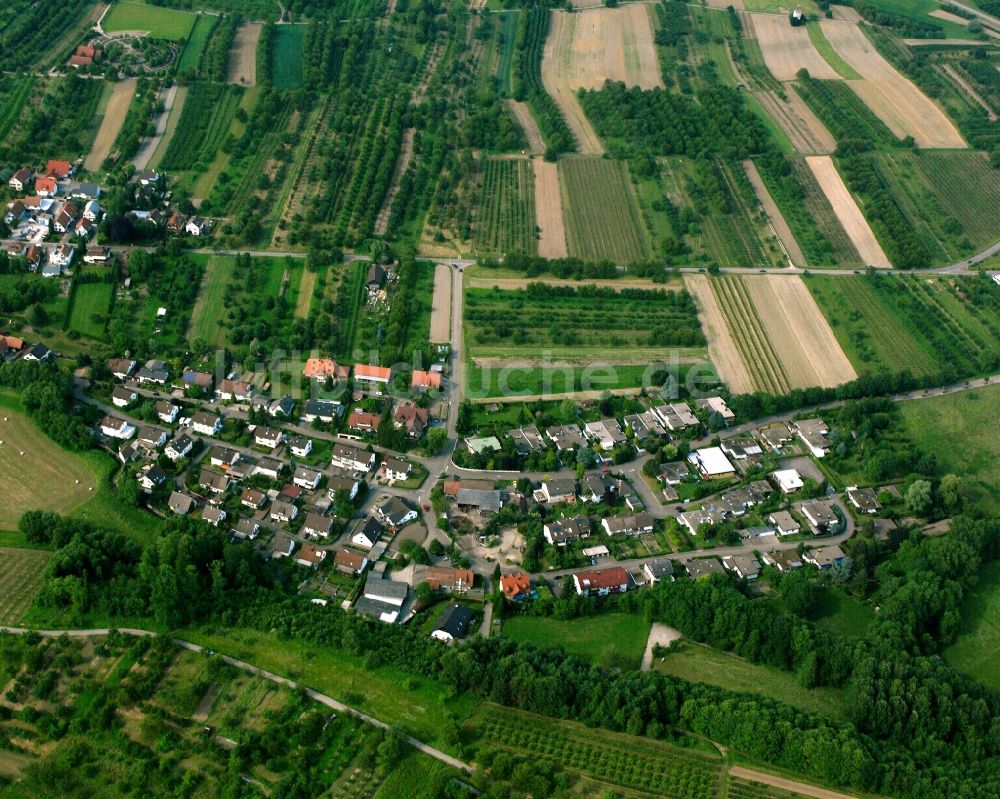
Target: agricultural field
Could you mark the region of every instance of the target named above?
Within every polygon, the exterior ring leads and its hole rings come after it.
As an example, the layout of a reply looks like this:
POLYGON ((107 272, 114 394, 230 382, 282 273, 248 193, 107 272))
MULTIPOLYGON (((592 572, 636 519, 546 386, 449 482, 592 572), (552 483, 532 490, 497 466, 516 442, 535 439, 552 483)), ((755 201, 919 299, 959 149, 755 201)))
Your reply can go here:
POLYGON ((102 27, 107 33, 144 31, 154 38, 178 41, 186 38, 190 35, 197 16, 192 13, 159 6, 155 6, 131 0, 118 0, 113 5, 111 11, 103 18, 102 27))
POLYGON ((165 170, 176 170, 205 169, 214 158, 223 139, 229 131, 237 108, 240 104, 242 92, 238 88, 198 81, 188 87, 177 126, 158 165, 165 170))
POLYGON ((273 67, 272 79, 276 88, 282 90, 295 88, 302 84, 303 56, 303 43, 306 31, 306 25, 281 25, 276 28, 271 56, 273 67))
POLYGON ((0 484, 3 488, 0 498, 0 529, 13 530, 24 512, 31 510, 48 510, 66 514, 86 501, 96 486, 93 471, 84 459, 63 449, 41 431, 26 415, 5 406, 0 409, 0 484))
POLYGON ((89 154, 84 162, 84 170, 95 173, 101 169, 119 134, 136 91, 137 80, 133 78, 114 83, 109 88, 110 93, 107 99, 107 104, 98 111, 103 111, 101 122, 89 154))
POLYGON ((58 13, 52 13, 51 5, 25 0, 7 0, 0 9, 0 29, 3 33, 5 43, 16 43, 16 46, 5 45, 0 56, 0 72, 30 70, 41 67, 54 57, 61 58, 74 43, 67 43, 65 39, 67 32, 78 31, 95 8, 91 0, 69 0, 59 4, 58 13))
POLYGON ((535 156, 532 160, 534 179, 534 197, 536 213, 536 223, 538 230, 538 254, 547 258, 560 258, 568 256, 558 166, 535 156))
POLYGON ((838 717, 844 716, 845 691, 828 688, 804 688, 794 675, 773 667, 752 663, 735 655, 690 641, 680 641, 660 658, 654 658, 653 669, 690 681, 706 683, 741 693, 756 693, 807 711, 838 717))
POLYGON ((207 259, 198 298, 192 311, 188 337, 190 340, 203 339, 213 346, 220 347, 225 345, 226 337, 224 325, 226 297, 236 273, 237 258, 233 256, 212 255, 207 259))
POLYGON ((603 159, 579 157, 568 157, 560 160, 558 164, 562 206, 568 254, 588 260, 610 259, 620 264, 644 260, 650 256, 650 248, 624 163, 603 159))
POLYGON ((262 28, 261 23, 245 22, 237 29, 229 56, 227 79, 229 83, 251 87, 256 85, 256 73, 257 47, 260 37, 262 28))
POLYGON ((841 77, 833 66, 824 59, 810 36, 806 26, 792 27, 785 16, 771 15, 751 14, 744 17, 750 21, 749 27, 758 41, 768 68, 778 81, 793 81, 800 69, 806 69, 812 78, 823 80, 834 80, 841 77))
POLYGON ((531 162, 525 159, 486 159, 483 163, 481 200, 475 226, 474 242, 478 252, 502 255, 509 253, 535 254, 537 248, 534 172, 531 162))
POLYGON ((779 97, 775 91, 760 91, 752 95, 760 104, 765 112, 780 129, 791 145, 799 154, 830 154, 836 149, 837 143, 832 134, 803 100, 792 85, 788 85, 783 88, 784 97, 779 97))
POLYGON ((94 339, 103 339, 108 319, 108 315, 114 289, 114 284, 105 280, 106 275, 95 271, 80 272, 71 299, 72 306, 69 321, 69 328, 94 339))
POLYGON ((204 14, 199 14, 196 19, 194 25, 189 35, 185 46, 177 63, 177 72, 183 74, 196 69, 204 49, 218 21, 218 17, 204 14))
MULTIPOLYGON (((650 739, 623 735, 603 730, 593 730, 571 722, 560 721, 493 705, 484 705, 468 723, 466 728, 477 735, 481 748, 506 750, 532 758, 546 758, 562 770, 585 781, 592 780, 644 796, 652 795, 674 799, 710 799, 718 794, 723 765, 717 753, 691 748, 684 748, 650 739)), ((584 784, 582 792, 590 796, 597 787, 584 784)))
MULTIPOLYGON (((644 364, 596 363, 583 366, 558 360, 542 365, 534 365, 538 359, 506 360, 480 359, 480 364, 467 366, 466 394, 475 400, 520 398, 559 399, 564 394, 578 394, 582 392, 598 398, 605 391, 616 391, 624 394, 639 393, 640 389, 662 386, 662 382, 655 382, 656 375, 666 368, 665 364, 647 360, 644 364)), ((681 367, 681 380, 686 371, 681 367)))
POLYGON ((594 616, 588 616, 568 621, 539 616, 517 615, 504 621, 502 636, 540 647, 561 647, 568 653, 578 655, 598 665, 628 669, 637 669, 646 646, 650 625, 641 615, 616 612, 609 612, 594 616))
POLYGON ((0 548, 0 584, 5 588, 0 596, 0 625, 13 626, 19 623, 23 615, 31 605, 42 584, 42 575, 50 557, 49 553, 28 549, 0 548))

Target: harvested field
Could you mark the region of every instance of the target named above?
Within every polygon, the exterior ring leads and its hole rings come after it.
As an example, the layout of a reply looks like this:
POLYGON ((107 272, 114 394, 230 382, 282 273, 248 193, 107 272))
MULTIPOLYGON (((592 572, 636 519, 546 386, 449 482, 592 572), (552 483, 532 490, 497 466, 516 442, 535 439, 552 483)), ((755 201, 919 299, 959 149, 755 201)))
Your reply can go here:
POLYGON ((876 115, 899 137, 912 136, 919 147, 936 148, 965 148, 967 143, 943 111, 878 53, 863 31, 856 25, 824 19, 820 23, 824 34, 836 52, 862 76, 863 80, 846 82, 876 115))
POLYGON ((451 329, 450 318, 451 314, 452 276, 451 268, 446 264, 437 264, 435 268, 433 294, 430 325, 430 344, 447 343, 451 340, 451 329))
POLYGON ((84 168, 90 172, 98 172, 101 168, 122 128, 127 112, 136 91, 137 81, 134 77, 117 83, 113 87, 110 99, 99 129, 91 149, 84 163, 84 168))
POLYGON ((969 24, 969 20, 950 12, 940 9, 936 9, 928 13, 928 16, 958 25, 964 28, 969 24))
POLYGON ((392 180, 377 218, 374 230, 375 234, 381 236, 385 235, 387 229, 393 202, 400 188, 400 180, 405 173, 412 158, 415 132, 415 128, 407 128, 404 133, 398 158, 394 170, 392 180))
POLYGON ((687 274, 684 280, 686 288, 694 297, 699 307, 699 318, 708 343, 709 358, 719 377, 729 388, 733 394, 751 393, 757 386, 741 356, 711 285, 709 278, 705 275, 687 274))
POLYGON ((536 122, 526 102, 508 99, 507 102, 524 133, 528 146, 530 155, 543 155, 545 151, 544 141, 536 122))
POLYGON ((806 154, 830 154, 836 150, 836 140, 829 131, 795 91, 792 85, 787 85, 785 89, 786 99, 782 100, 774 92, 766 91, 754 94, 757 99, 786 135, 799 153, 806 154))
POLYGON ((317 272, 311 269, 307 268, 303 270, 302 278, 299 286, 294 313, 295 318, 307 318, 310 312, 317 276, 317 272))
POLYGON ((764 184, 755 164, 751 160, 743 161, 744 170, 762 207, 784 248, 792 265, 798 267, 806 265, 806 259, 787 222, 764 184))
POLYGON ((30 606, 42 584, 42 574, 50 557, 49 553, 26 549, 4 548, 0 550, 0 584, 4 588, 0 601, 0 624, 9 625, 18 623, 25 612, 30 606))
POLYGON ((730 6, 739 11, 745 10, 745 5, 743 0, 706 0, 706 7, 721 10, 725 10, 730 6))
POLYGON ((576 140, 579 152, 583 154, 603 154, 603 146, 581 107, 576 95, 577 89, 600 89, 607 80, 620 81, 629 86, 652 88, 663 85, 652 34, 650 11, 645 4, 635 4, 616 8, 594 8, 572 13, 553 11, 542 61, 542 84, 558 105, 576 140))
POLYGON ((744 17, 751 19, 752 29, 760 45, 766 64, 773 75, 780 81, 790 81, 795 79, 798 70, 807 69, 811 77, 819 79, 839 79, 840 76, 834 68, 825 61, 813 43, 805 26, 792 27, 785 15, 751 14, 744 17))
POLYGON ((811 156, 806 159, 808 165, 831 205, 837 217, 865 265, 883 268, 890 268, 891 264, 836 168, 830 156, 811 156))
POLYGON ((855 267, 864 266, 853 243, 841 224, 824 192, 804 159, 792 159, 792 166, 796 177, 803 191, 801 203, 805 211, 815 220, 816 224, 831 244, 833 263, 843 267, 855 267))
POLYGON ((796 275, 754 275, 744 277, 743 281, 777 355, 791 388, 832 387, 855 379, 857 374, 839 345, 828 323, 800 277, 796 275))
POLYGON ((244 86, 256 86, 256 51, 262 28, 262 23, 245 22, 237 29, 229 55, 227 81, 232 84, 236 84, 244 86))
POLYGON ((536 157, 532 161, 534 171, 536 220, 539 230, 538 253, 545 258, 559 258, 568 256, 557 165, 536 157))
POLYGON ((831 5, 831 9, 834 19, 849 22, 857 25, 863 21, 863 17, 852 7, 839 5, 831 5))

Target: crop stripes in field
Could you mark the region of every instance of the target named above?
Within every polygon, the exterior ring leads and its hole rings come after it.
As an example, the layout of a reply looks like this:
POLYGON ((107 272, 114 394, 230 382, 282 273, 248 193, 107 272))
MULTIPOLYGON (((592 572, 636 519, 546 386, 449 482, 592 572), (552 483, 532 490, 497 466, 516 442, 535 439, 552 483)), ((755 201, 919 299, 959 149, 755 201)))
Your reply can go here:
POLYGON ((731 331, 733 339, 748 368, 760 374, 766 389, 776 394, 784 394, 791 390, 779 358, 771 343, 744 284, 742 278, 727 276, 712 280, 712 285, 731 331))

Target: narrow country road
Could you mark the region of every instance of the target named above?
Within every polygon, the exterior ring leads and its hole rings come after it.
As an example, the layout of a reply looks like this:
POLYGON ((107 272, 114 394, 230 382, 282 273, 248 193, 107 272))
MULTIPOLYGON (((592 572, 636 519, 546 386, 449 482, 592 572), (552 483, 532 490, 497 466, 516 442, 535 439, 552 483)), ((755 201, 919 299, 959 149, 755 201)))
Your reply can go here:
MULTIPOLYGON (((229 665, 294 690, 301 689, 312 699, 340 712, 349 714, 373 726, 387 730, 391 728, 388 724, 315 690, 305 687, 294 681, 267 671, 244 661, 220 654, 221 659, 229 665)), ((84 637, 105 636, 112 632, 112 628, 101 628, 81 630, 33 630, 24 628, 0 626, 0 632, 12 634, 36 633, 44 637, 60 637, 64 635, 76 638, 84 637)), ((438 749, 410 736, 406 736, 407 743, 416 749, 454 768, 468 772, 472 770, 471 765, 449 755, 438 749)), ((205 650, 203 646, 181 639, 173 638, 175 644, 190 651, 199 653, 205 650)), ((137 629, 123 628, 116 631, 138 637, 149 637, 158 633, 137 629)))

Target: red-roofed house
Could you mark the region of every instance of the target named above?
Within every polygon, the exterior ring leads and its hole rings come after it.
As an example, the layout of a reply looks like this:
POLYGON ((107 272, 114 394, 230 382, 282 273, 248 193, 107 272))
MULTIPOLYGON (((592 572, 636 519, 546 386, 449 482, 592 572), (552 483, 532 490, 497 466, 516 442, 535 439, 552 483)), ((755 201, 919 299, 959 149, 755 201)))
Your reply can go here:
POLYGON ((69 176, 73 171, 73 167, 70 162, 62 160, 49 160, 46 165, 46 175, 57 178, 63 178, 69 176))
POLYGON ((432 388, 440 388, 442 376, 440 372, 430 372, 417 370, 412 373, 411 388, 426 390, 432 388))
POLYGON ((58 183, 56 178, 50 175, 36 177, 34 186, 36 194, 42 197, 50 197, 56 195, 58 191, 58 183))
POLYGON ((354 367, 355 380, 358 381, 376 384, 387 385, 391 378, 391 368, 359 364, 354 367))
POLYGON ((500 586, 504 595, 508 600, 515 601, 520 601, 529 597, 531 593, 531 588, 530 579, 523 572, 516 572, 511 574, 500 576, 500 586))
POLYGON ((427 424, 429 417, 429 410, 422 408, 410 403, 398 407, 395 412, 394 419, 396 427, 405 428, 411 437, 418 438, 423 432, 427 424))
POLYGON ((304 370, 304 376, 314 379, 323 380, 328 377, 332 377, 335 379, 346 379, 349 374, 349 369, 347 366, 339 365, 332 359, 328 358, 309 358, 306 362, 304 370))
POLYGON ((94 62, 92 57, 74 54, 69 59, 69 65, 77 68, 85 66, 89 66, 94 62))
POLYGON ((350 429, 361 432, 371 432, 377 430, 382 419, 379 414, 364 412, 354 412, 349 415, 348 424, 350 429))
POLYGON ((577 572, 573 576, 574 584, 578 595, 597 595, 602 596, 614 593, 626 593, 629 583, 629 575, 623 567, 613 567, 609 568, 577 572))
POLYGON ((102 50, 89 45, 79 45, 76 50, 76 55, 79 56, 92 59, 99 59, 102 55, 102 50))

